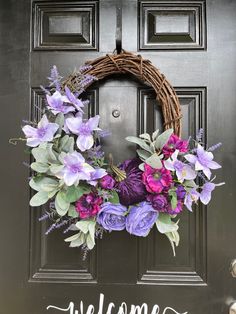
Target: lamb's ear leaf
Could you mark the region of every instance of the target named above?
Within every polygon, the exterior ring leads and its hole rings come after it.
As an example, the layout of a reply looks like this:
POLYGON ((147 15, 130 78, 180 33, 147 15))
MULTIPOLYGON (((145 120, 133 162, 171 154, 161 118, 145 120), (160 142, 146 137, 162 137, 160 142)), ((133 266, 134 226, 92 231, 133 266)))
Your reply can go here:
POLYGON ((162 149, 163 147, 168 141, 170 137, 173 133, 173 129, 168 129, 165 131, 156 138, 155 145, 156 149, 162 149))
POLYGON ((152 167, 153 168, 157 169, 162 168, 162 163, 160 157, 155 153, 145 160, 145 164, 146 163, 152 167))
POLYGON ((138 155, 142 161, 144 161, 148 158, 149 158, 151 154, 145 150, 139 149, 136 150, 138 155))
POLYGON ((46 203, 49 199, 48 193, 44 191, 40 191, 38 192, 31 198, 30 202, 30 206, 36 207, 34 206, 40 206, 46 203))
POLYGON ((49 169, 49 165, 47 163, 37 162, 33 162, 31 165, 31 169, 39 173, 46 173, 49 169))
POLYGON ((159 129, 158 129, 154 132, 153 132, 152 136, 152 140, 155 141, 159 133, 159 129))
POLYGON ((179 229, 178 223, 174 222, 171 220, 171 216, 168 214, 163 213, 159 213, 159 215, 156 222, 156 226, 159 232, 163 234, 169 233, 170 232, 174 232, 178 230, 178 227, 179 229))
POLYGON ((63 216, 67 213, 68 209, 69 209, 70 203, 66 201, 65 196, 65 192, 63 191, 59 191, 56 196, 55 201, 55 207, 58 214, 58 215, 63 216))
POLYGON ((134 143, 138 145, 145 150, 146 150, 152 153, 152 150, 151 150, 149 145, 144 141, 146 140, 143 140, 137 137, 133 136, 129 136, 125 138, 127 139, 126 140, 130 142, 134 143))
POLYGON ((142 133, 144 134, 140 134, 139 137, 150 142, 151 142, 151 138, 149 134, 147 133, 142 133))

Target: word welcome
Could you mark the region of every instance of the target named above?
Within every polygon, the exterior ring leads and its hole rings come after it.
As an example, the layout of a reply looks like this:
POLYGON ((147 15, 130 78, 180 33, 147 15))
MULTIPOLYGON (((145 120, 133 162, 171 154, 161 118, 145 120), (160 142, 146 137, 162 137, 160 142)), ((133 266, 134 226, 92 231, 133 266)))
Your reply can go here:
MULTIPOLYGON (((100 296, 99 302, 99 306, 97 314, 116 314, 114 313, 121 314, 149 314, 148 304, 144 303, 141 305, 135 305, 131 304, 129 309, 125 302, 122 302, 118 307, 112 302, 109 303, 105 309, 104 306, 104 294, 101 293, 100 296)), ((88 305, 87 309, 85 312, 83 301, 80 301, 80 304, 79 309, 75 309, 75 306, 73 302, 70 302, 68 307, 66 308, 62 308, 52 305, 47 306, 47 310, 52 309, 56 309, 63 312, 67 312, 70 314, 93 314, 95 313, 95 309, 94 305, 88 305)), ((155 304, 152 308, 150 314, 184 314, 188 314, 188 312, 181 313, 177 312, 174 308, 168 307, 164 308, 162 312, 159 305, 155 304)))

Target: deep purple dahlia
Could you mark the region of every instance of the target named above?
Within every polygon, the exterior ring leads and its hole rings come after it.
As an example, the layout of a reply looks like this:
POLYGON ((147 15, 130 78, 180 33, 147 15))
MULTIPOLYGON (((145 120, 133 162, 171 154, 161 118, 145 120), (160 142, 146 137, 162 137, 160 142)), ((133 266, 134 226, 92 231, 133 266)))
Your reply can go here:
POLYGON ((116 183, 116 186, 115 186, 118 191, 119 199, 121 204, 127 206, 132 205, 145 200, 145 197, 147 192, 145 186, 142 181, 142 172, 139 168, 140 163, 141 163, 140 159, 136 158, 128 160, 127 160, 122 163, 119 167, 119 168, 125 172, 126 176, 126 178, 121 181, 116 183))

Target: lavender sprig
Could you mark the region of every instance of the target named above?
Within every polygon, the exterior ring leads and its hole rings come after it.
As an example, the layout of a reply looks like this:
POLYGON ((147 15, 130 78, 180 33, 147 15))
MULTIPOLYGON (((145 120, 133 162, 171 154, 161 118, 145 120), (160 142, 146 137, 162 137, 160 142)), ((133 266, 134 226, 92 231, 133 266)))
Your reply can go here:
POLYGON ((84 65, 79 68, 79 72, 82 73, 93 68, 91 65, 87 64, 84 65))
POLYGON ((211 152, 217 149, 222 146, 222 143, 220 142, 216 144, 211 146, 211 147, 208 148, 208 151, 211 152))
POLYGON ((43 221, 49 218, 50 216, 51 215, 47 212, 44 214, 37 220, 42 221, 43 221))
POLYGON ((204 133, 203 127, 202 129, 201 127, 196 135, 196 139, 198 142, 202 142, 203 137, 204 133))
POLYGON ((53 223, 47 230, 45 233, 45 235, 47 235, 52 232, 52 231, 56 229, 56 223, 53 223))
POLYGON ((61 77, 58 71, 56 66, 54 65, 51 70, 51 74, 48 78, 51 83, 50 82, 50 86, 55 86, 56 90, 59 91, 61 90, 61 85, 62 75, 61 77))

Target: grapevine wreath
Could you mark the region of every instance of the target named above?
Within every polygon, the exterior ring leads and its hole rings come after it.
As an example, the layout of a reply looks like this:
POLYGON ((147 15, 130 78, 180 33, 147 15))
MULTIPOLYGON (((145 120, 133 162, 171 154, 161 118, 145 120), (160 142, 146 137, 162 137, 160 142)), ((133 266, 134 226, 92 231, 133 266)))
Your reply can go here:
POLYGON ((118 231, 125 230, 133 236, 146 237, 154 226, 161 233, 166 235, 170 242, 174 253, 179 241, 178 225, 181 212, 185 210, 192 211, 192 204, 200 202, 207 205, 211 198, 211 193, 217 185, 211 175, 211 169, 217 169, 221 167, 213 158, 212 151, 222 145, 220 143, 206 149, 202 141, 204 130, 200 130, 195 139, 184 140, 180 138, 181 130, 181 109, 175 90, 155 66, 149 61, 137 55, 123 51, 121 54, 104 56, 89 62, 63 80, 55 65, 51 70, 49 87, 43 89, 46 95, 46 103, 40 121, 27 121, 22 128, 27 145, 34 159, 30 166, 33 172, 28 185, 35 191, 29 205, 37 207, 49 203, 40 220, 49 219, 50 225, 47 234, 56 229, 63 228, 63 233, 72 232, 65 240, 72 248, 81 246, 85 253, 94 247, 97 238, 101 238, 104 231, 118 231), (152 87, 162 108, 165 130, 161 135, 157 129, 152 135, 146 133, 135 136, 128 136, 126 140, 137 145, 137 157, 126 160, 115 166, 111 155, 105 156, 102 146, 102 138, 110 133, 99 128, 99 115, 84 120, 83 109, 89 102, 83 99, 83 93, 93 82, 118 73, 131 74, 152 87))

